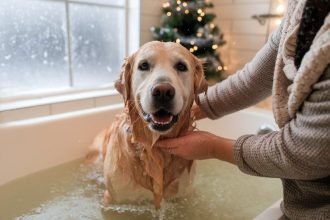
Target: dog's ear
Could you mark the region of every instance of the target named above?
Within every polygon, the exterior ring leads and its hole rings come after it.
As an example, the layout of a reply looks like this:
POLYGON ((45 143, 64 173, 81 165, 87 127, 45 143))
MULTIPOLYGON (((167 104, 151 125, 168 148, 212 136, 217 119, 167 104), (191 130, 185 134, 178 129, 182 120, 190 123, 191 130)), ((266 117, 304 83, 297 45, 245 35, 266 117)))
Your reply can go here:
POLYGON ((198 94, 203 93, 201 92, 206 92, 208 88, 208 84, 205 78, 204 73, 203 66, 203 62, 200 60, 196 58, 195 59, 196 67, 194 77, 194 87, 195 101, 198 105, 199 103, 198 94))
POLYGON ((118 92, 123 96, 125 103, 126 103, 130 96, 131 83, 131 79, 132 71, 134 63, 134 59, 135 55, 134 54, 130 56, 125 58, 124 63, 121 68, 120 76, 118 80, 115 81, 115 87, 118 92))

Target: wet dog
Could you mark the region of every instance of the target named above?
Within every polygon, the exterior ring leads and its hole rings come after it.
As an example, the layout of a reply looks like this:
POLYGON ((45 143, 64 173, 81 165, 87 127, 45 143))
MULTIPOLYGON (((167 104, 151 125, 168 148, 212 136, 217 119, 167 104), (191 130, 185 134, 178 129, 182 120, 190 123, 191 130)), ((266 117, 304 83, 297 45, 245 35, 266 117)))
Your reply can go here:
POLYGON ((104 194, 105 203, 118 203, 146 199, 153 199, 156 207, 158 208, 163 198, 167 199, 185 194, 191 185, 194 174, 194 161, 186 160, 172 155, 153 146, 158 139, 170 137, 176 137, 192 128, 193 118, 190 111, 193 103, 199 93, 207 91, 207 84, 204 78, 202 63, 185 48, 179 44, 170 42, 165 43, 154 41, 144 45, 135 53, 127 58, 122 68, 120 79, 115 82, 116 89, 122 94, 125 104, 125 109, 123 113, 118 115, 110 127, 97 136, 92 146, 92 150, 87 157, 90 161, 101 155, 104 161, 104 176, 106 190, 104 194))

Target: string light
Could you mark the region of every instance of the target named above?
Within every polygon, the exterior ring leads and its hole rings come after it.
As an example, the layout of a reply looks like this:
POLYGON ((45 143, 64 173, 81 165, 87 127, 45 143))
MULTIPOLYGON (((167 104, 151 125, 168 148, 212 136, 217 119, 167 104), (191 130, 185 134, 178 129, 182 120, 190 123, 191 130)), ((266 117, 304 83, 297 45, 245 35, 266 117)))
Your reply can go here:
POLYGON ((285 9, 284 5, 282 4, 281 4, 277 6, 276 11, 278 13, 282 13, 280 14, 284 13, 285 9))
POLYGON ((182 5, 185 7, 187 7, 187 3, 185 2, 184 1, 182 5))
POLYGON ((197 19, 200 23, 202 21, 202 17, 198 17, 197 19))
MULTIPOLYGON (((282 14, 285 12, 286 8, 284 2, 283 4, 283 0, 279 0, 278 3, 278 4, 275 10, 277 12, 275 13, 282 14)), ((280 25, 281 21, 281 19, 276 19, 274 22, 275 25, 278 26, 280 25)))
POLYGON ((205 13, 203 12, 199 15, 203 17, 204 15, 205 17, 205 13))
POLYGON ((167 12, 166 16, 167 14, 167 16, 171 16, 172 13, 171 12, 167 12))
POLYGON ((210 25, 211 26, 209 27, 213 29, 215 26, 215 24, 211 23, 210 25))
POLYGON ((177 4, 181 4, 181 1, 179 0, 177 2, 177 4))
POLYGON ((197 12, 199 14, 201 14, 203 12, 202 9, 198 9, 197 12))
POLYGON ((170 3, 168 2, 164 3, 163 4, 163 8, 166 8, 170 6, 170 3))
POLYGON ((194 52, 194 49, 192 48, 188 49, 191 51, 189 52, 194 52))
POLYGON ((190 44, 193 45, 196 43, 194 41, 190 41, 190 44))
POLYGON ((280 25, 281 21, 281 19, 276 19, 275 21, 275 25, 278 26, 280 25))
POLYGON ((199 49, 197 48, 199 47, 195 46, 192 48, 196 51, 199 49))
POLYGON ((222 66, 218 66, 217 70, 218 69, 220 71, 224 68, 222 66))
POLYGON ((177 11, 181 11, 181 7, 177 7, 176 9, 177 11))
POLYGON ((176 40, 176 43, 180 43, 181 41, 178 37, 176 40))
POLYGON ((187 8, 185 11, 185 14, 189 14, 189 10, 187 8))
POLYGON ((202 33, 197 33, 197 37, 202 37, 202 33))
POLYGON ((214 44, 213 46, 212 44, 212 49, 216 50, 218 47, 218 45, 214 44))
POLYGON ((228 70, 228 67, 226 66, 223 67, 224 70, 228 70))

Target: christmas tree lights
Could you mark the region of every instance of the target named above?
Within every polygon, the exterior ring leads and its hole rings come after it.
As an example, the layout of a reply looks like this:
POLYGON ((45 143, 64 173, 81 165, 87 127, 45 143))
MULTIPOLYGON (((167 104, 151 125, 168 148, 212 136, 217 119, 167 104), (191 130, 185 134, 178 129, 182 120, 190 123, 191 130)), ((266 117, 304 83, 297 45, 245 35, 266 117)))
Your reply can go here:
POLYGON ((213 8, 213 4, 207 0, 187 0, 183 1, 179 0, 170 0, 163 3, 162 6, 161 27, 152 27, 151 31, 155 40, 164 41, 170 41, 182 44, 185 47, 204 62, 204 67, 206 78, 212 81, 218 81, 224 79, 226 75, 225 72, 227 68, 222 61, 219 53, 217 49, 225 43, 223 36, 218 26, 211 22, 215 19, 215 14, 209 12, 207 9, 213 8))

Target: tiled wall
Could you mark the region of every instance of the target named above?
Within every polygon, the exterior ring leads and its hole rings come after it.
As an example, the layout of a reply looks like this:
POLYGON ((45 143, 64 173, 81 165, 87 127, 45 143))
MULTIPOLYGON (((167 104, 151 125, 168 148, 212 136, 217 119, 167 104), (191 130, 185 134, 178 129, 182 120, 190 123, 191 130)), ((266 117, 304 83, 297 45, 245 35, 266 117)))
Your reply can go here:
POLYGON ((143 44, 152 40, 151 32, 150 31, 150 27, 155 26, 159 26, 160 22, 161 11, 162 3, 167 1, 161 0, 141 0, 140 5, 140 34, 140 44, 143 45, 143 44))
POLYGON ((225 37, 227 44, 220 49, 222 57, 228 66, 231 73, 236 71, 253 58, 257 51, 264 45, 267 40, 269 35, 276 26, 277 20, 275 19, 268 21, 262 26, 257 20, 250 18, 254 15, 259 14, 276 13, 276 9, 278 1, 276 0, 218 0, 214 0, 213 2, 215 6, 214 11, 217 16, 215 21, 219 26, 225 35, 225 37))

